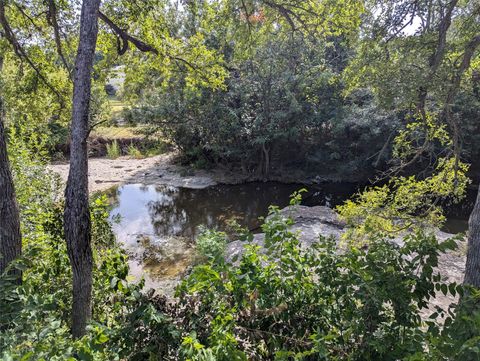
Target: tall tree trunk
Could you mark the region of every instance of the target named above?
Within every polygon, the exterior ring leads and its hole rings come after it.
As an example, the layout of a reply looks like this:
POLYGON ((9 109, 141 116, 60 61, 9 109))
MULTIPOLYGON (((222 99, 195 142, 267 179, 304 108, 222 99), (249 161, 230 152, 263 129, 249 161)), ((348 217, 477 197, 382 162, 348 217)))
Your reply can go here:
MULTIPOLYGON (((11 261, 21 255, 22 243, 20 229, 20 222, 19 211, 15 195, 14 185, 8 158, 4 122, 4 114, 2 94, 0 92, 0 275, 4 272, 11 261)), ((18 276, 19 283, 21 281, 21 271, 13 271, 12 273, 18 276)), ((3 58, 0 54, 0 74, 3 67, 3 58)))
POLYGON ((469 219, 468 244, 466 265, 464 283, 466 285, 473 286, 480 289, 480 186, 479 189, 475 205, 469 219))
MULTIPOLYGON (((480 288, 480 186, 475 205, 469 219, 469 224, 466 267, 465 271, 464 284, 480 288)), ((445 119, 448 123, 452 123, 455 150, 456 162, 458 162, 460 152, 458 143, 459 135, 458 125, 455 119, 452 119, 451 112, 451 107, 453 103, 463 76, 466 71, 470 68, 471 62, 476 50, 480 45, 480 34, 477 34, 467 43, 459 66, 454 73, 446 99, 444 108, 441 117, 445 119)), ((455 166, 455 171, 458 169, 455 166)))
POLYGON ((91 91, 91 79, 98 29, 98 16, 100 0, 84 0, 82 4, 79 43, 75 62, 74 77, 73 104, 71 131, 70 166, 65 195, 64 228, 68 253, 73 273, 72 333, 75 339, 85 334, 87 324, 91 317, 92 270, 93 264, 93 259, 91 247, 91 229, 89 210, 88 187, 88 161, 87 146, 89 110, 91 91))

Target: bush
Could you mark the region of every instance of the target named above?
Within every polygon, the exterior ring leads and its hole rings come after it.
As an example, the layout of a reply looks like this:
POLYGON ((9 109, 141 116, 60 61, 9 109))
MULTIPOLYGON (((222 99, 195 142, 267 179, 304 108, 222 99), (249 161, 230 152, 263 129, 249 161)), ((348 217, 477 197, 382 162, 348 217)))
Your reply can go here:
POLYGON ((62 214, 64 208, 60 205, 40 215, 41 222, 36 233, 30 235, 22 256, 13 266, 22 269, 24 273, 23 284, 19 286, 12 284, 10 279, 5 275, 0 277, 0 289, 2 313, 0 317, 0 359, 5 360, 92 360, 112 360, 116 358, 118 348, 109 346, 107 342, 122 325, 123 315, 129 311, 129 305, 133 305, 138 295, 139 287, 127 283, 128 267, 125 253, 116 244, 108 219, 107 199, 103 197, 93 201, 91 206, 92 228, 92 239, 94 254, 94 277, 93 308, 94 320, 88 329, 88 334, 82 339, 73 341, 70 332, 71 290, 71 270, 66 250, 66 245, 63 235, 62 214))
POLYGON ((201 233, 198 237, 196 241, 196 248, 200 255, 207 259, 214 261, 218 261, 224 258, 227 241, 227 237, 225 233, 207 229, 203 229, 201 233))
POLYGON ((66 244, 63 234, 63 206, 60 200, 61 188, 57 177, 45 170, 44 159, 45 152, 32 150, 18 137, 10 139, 9 152, 21 214, 23 243, 23 256, 11 265, 23 270, 23 284, 17 285, 5 274, 0 276, 0 360, 111 360, 116 359, 117 348, 106 343, 121 325, 125 315, 131 312, 130 306, 134 304, 140 287, 127 283, 128 267, 125 254, 116 243, 109 221, 108 203, 104 196, 91 201, 92 245, 94 253, 94 281, 93 306, 94 321, 89 327, 88 334, 80 340, 74 341, 70 335, 71 289, 71 269, 66 249, 66 244))
MULTIPOLYGON (((127 154, 131 157, 138 159, 140 159, 144 157, 144 156, 140 150, 132 144, 128 145, 127 154)), ((107 152, 108 154, 108 149, 107 152)), ((107 146, 108 148, 108 145, 107 146)))
POLYGON ((258 245, 248 244, 237 268, 219 263, 211 263, 197 267, 178 289, 181 305, 187 308, 190 303, 196 304, 188 315, 186 331, 191 334, 183 340, 183 350, 193 357, 206 349, 218 360, 241 359, 313 359, 399 360, 415 351, 422 351, 426 333, 423 329, 419 311, 426 306, 435 293, 436 275, 432 270, 437 264, 438 255, 455 244, 452 240, 439 245, 434 237, 420 234, 407 237, 403 246, 394 245, 389 240, 377 239, 371 240, 368 249, 352 249, 339 253, 334 239, 322 239, 309 250, 302 250, 297 235, 288 230, 288 221, 281 219, 277 209, 272 208, 270 218, 264 226, 266 253, 261 253, 258 245))
POLYGON ((440 318, 451 317, 451 311, 437 308, 425 324, 420 312, 427 307, 436 290, 454 293, 461 290, 460 286, 443 284, 435 269, 440 254, 456 247, 453 238, 441 243, 432 235, 420 233, 407 236, 401 246, 388 239, 371 239, 367 247, 343 249, 340 253, 335 239, 322 238, 308 250, 301 247, 297 234, 289 230, 291 220, 282 217, 277 208, 272 207, 268 218, 263 227, 265 234, 264 250, 249 240, 242 255, 231 264, 221 256, 225 238, 222 234, 211 232, 203 233, 199 243, 203 253, 210 255, 207 262, 196 267, 177 289, 178 302, 170 304, 159 298, 153 299, 148 307, 147 321, 137 313, 131 323, 139 325, 128 331, 135 336, 138 348, 129 356, 142 355, 143 359, 160 360, 360 360, 434 360, 434 352, 443 355, 434 345, 441 343, 440 318), (165 333, 169 335, 167 344, 162 341, 165 333))
POLYGON ((121 150, 117 140, 113 140, 110 144, 106 144, 107 156, 107 157, 111 159, 115 159, 121 156, 121 150))

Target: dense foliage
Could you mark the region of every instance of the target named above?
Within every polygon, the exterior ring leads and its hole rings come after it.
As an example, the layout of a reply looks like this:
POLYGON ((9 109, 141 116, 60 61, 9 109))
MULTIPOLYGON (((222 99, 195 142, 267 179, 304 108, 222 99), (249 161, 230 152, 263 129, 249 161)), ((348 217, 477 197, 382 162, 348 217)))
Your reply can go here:
MULTIPOLYGON (((479 154, 480 25, 478 1, 467 1, 247 0, 183 1, 151 0, 143 2, 103 0, 101 29, 96 46, 92 89, 80 104, 86 108, 81 120, 89 128, 106 121, 108 78, 116 67, 125 77, 122 99, 131 105, 123 114, 129 123, 145 123, 148 135, 158 134, 181 150, 185 160, 198 167, 227 166, 261 179, 292 172, 337 179, 364 180, 382 170, 379 186, 369 187, 337 209, 348 227, 342 243, 321 237, 311 248, 304 248, 288 220, 273 206, 263 226, 263 241, 245 231, 239 232, 246 243, 241 255, 233 259, 227 254, 229 238, 223 233, 206 229, 196 241, 197 262, 177 288, 175 300, 168 300, 129 282, 127 256, 113 236, 105 197, 93 197, 88 206, 87 186, 69 193, 71 200, 84 200, 86 250, 93 249, 93 314, 84 337, 72 338, 72 259, 68 257, 62 217, 62 183, 45 168, 51 154, 68 140, 75 52, 82 39, 78 39, 79 9, 70 1, 0 1, 0 119, 5 125, 10 165, 4 157, 2 166, 12 171, 20 214, 22 253, 0 277, 0 359, 5 360, 395 360, 480 360, 480 292, 472 286, 445 283, 437 268, 441 256, 456 248, 456 238, 440 242, 431 228, 444 222, 443 205, 462 200, 468 183, 469 162, 475 162, 479 154), (430 305, 437 293, 462 296, 461 302, 446 309, 430 305), (23 271, 21 281, 8 272, 13 268, 23 271), (144 52, 126 52, 131 45, 144 52)), ((106 147, 108 156, 115 159, 124 152, 116 141, 106 147)), ((480 209, 469 227, 480 243, 480 209)), ((142 157, 140 150, 130 143, 129 156, 142 157)), ((81 173, 72 177, 88 178, 83 155, 81 173)), ((299 203, 300 194, 294 195, 292 207, 299 203)))
MULTIPOLYGON (((478 99, 478 70, 465 74, 458 90, 454 78, 459 66, 462 47, 478 28, 467 15, 473 11, 468 5, 460 4, 444 52, 438 54, 436 37, 441 36, 439 21, 444 4, 418 4, 418 8, 393 1, 389 4, 366 2, 362 8, 348 10, 352 23, 344 24, 340 34, 326 34, 322 31, 294 32, 287 26, 273 27, 259 10, 252 20, 236 21, 213 15, 211 11, 223 9, 221 5, 209 5, 203 2, 192 3, 180 12, 172 12, 170 20, 178 34, 202 33, 206 48, 217 54, 217 60, 226 70, 223 86, 209 82, 192 86, 189 73, 180 71, 173 75, 145 62, 140 76, 127 76, 125 97, 132 100, 132 110, 126 115, 130 120, 149 124, 177 146, 189 161, 200 167, 219 165, 238 168, 253 177, 268 178, 269 174, 288 169, 300 170, 307 174, 346 178, 367 179, 374 170, 384 170, 387 165, 395 164, 393 149, 395 135, 408 124, 418 122, 419 96, 425 97, 421 107, 436 121, 447 125, 447 130, 454 139, 449 148, 464 160, 475 163, 477 151, 473 134, 478 130, 474 105, 478 99), (409 23, 409 16, 428 17, 420 25, 409 23), (450 117, 456 122, 444 120, 447 103, 450 117), (434 56, 439 64, 433 69, 428 68, 434 56), (362 11, 365 17, 360 23, 357 18, 362 11), (453 34, 461 28, 462 36, 453 34)), ((410 172, 436 167, 431 157, 439 157, 431 146, 410 168, 410 172)), ((472 60, 472 69, 479 65, 472 60)))
MULTIPOLYGON (((173 302, 149 293, 141 293, 141 285, 130 284, 127 279, 128 269, 124 252, 116 245, 107 219, 108 213, 104 199, 93 200, 91 208, 95 261, 94 319, 85 338, 73 341, 69 332, 70 293, 67 286, 72 281, 61 228, 61 209, 55 196, 58 189, 53 178, 39 167, 42 163, 19 145, 12 144, 14 167, 22 206, 25 249, 24 256, 11 266, 24 270, 24 283, 16 286, 5 274, 1 279, 2 308, 0 341, 2 360, 47 360, 111 360, 125 358, 136 360, 245 360, 249 359, 302 360, 396 360, 400 359, 419 360, 474 360, 477 355, 475 339, 478 333, 476 313, 452 322, 455 308, 426 310, 435 292, 455 294, 464 290, 456 284, 445 284, 435 269, 440 255, 456 247, 454 238, 440 243, 433 234, 421 233, 407 235, 400 243, 387 237, 371 237, 366 247, 347 243, 340 252, 335 240, 322 238, 309 249, 303 248, 296 233, 290 230, 291 220, 280 214, 278 208, 272 207, 262 229, 265 234, 262 249, 248 232, 239 232, 246 243, 243 253, 235 259, 224 256, 228 241, 225 234, 206 230, 198 240, 198 253, 204 257, 177 289, 178 300, 173 302), (440 320, 449 326, 443 329, 440 320)), ((298 204, 300 197, 298 193, 292 200, 292 205, 298 204)))
POLYGON ((246 173, 267 177, 271 171, 279 167, 321 172, 326 176, 329 172, 364 178, 376 166, 384 165, 387 154, 367 158, 379 152, 397 124, 395 115, 385 113, 375 107, 374 97, 365 90, 357 92, 347 99, 342 98, 342 84, 337 67, 342 67, 344 45, 340 40, 332 41, 328 46, 316 41, 309 41, 302 36, 293 37, 280 32, 271 36, 247 59, 239 62, 226 81, 224 90, 209 89, 191 90, 182 77, 174 77, 163 90, 152 88, 143 92, 143 106, 134 109, 130 114, 137 122, 145 121, 157 128, 182 151, 189 161, 195 161, 198 166, 225 164, 239 167, 246 173))
POLYGON ((3 274, 0 279, 0 359, 5 360, 72 360, 78 357, 83 360, 103 359, 112 360, 113 354, 101 346, 109 339, 105 333, 112 332, 117 326, 127 304, 134 299, 133 292, 137 292, 138 286, 130 286, 127 281, 128 269, 126 262, 126 256, 116 243, 108 219, 108 206, 105 198, 101 197, 92 201, 91 214, 93 223, 92 234, 96 259, 94 275, 95 293, 95 312, 97 325, 93 325, 87 338, 74 342, 70 334, 71 282, 71 274, 62 227, 62 209, 59 196, 59 182, 53 174, 45 170, 41 155, 27 148, 19 134, 10 144, 12 166, 16 182, 18 198, 22 215, 22 227, 24 254, 10 266, 23 270, 23 283, 19 286, 13 277, 3 274))
POLYGON ((388 158, 388 144, 399 125, 398 116, 395 112, 386 112, 380 109, 372 93, 367 89, 360 89, 346 99, 343 95, 345 85, 341 75, 353 53, 352 40, 356 31, 360 6, 338 3, 338 13, 345 12, 349 15, 341 20, 344 27, 342 33, 329 33, 331 28, 313 28, 312 33, 292 32, 291 26, 274 26, 260 10, 251 10, 257 16, 252 21, 225 18, 211 14, 211 8, 216 6, 200 2, 171 17, 179 34, 190 33, 194 30, 203 34, 206 46, 217 55, 217 60, 228 72, 221 88, 209 82, 192 88, 189 74, 181 71, 173 75, 145 63, 141 76, 126 76, 125 97, 132 100, 133 107, 126 115, 131 121, 149 124, 152 130, 158 130, 181 150, 186 159, 202 168, 218 164, 241 169, 244 173, 265 178, 282 169, 301 169, 304 173, 353 177, 366 179, 373 168, 383 168, 388 158))
POLYGON ((177 289, 178 302, 171 304, 159 297, 132 314, 130 333, 134 335, 134 359, 242 360, 473 360, 477 358, 476 338, 478 334, 476 313, 453 321, 454 308, 427 310, 428 302, 438 292, 456 294, 463 291, 460 285, 443 283, 435 268, 441 254, 456 247, 454 238, 440 243, 434 235, 422 233, 406 236, 400 244, 386 238, 371 239, 368 247, 348 247, 339 252, 335 240, 322 238, 308 250, 302 248, 297 235, 289 230, 291 221, 280 214, 278 208, 272 207, 263 228, 265 236, 263 249, 254 241, 252 235, 245 234, 245 249, 238 259, 227 259, 218 256, 218 250, 225 247, 225 235, 209 233, 209 241, 200 239, 205 256, 215 254, 205 263, 197 266, 177 289))

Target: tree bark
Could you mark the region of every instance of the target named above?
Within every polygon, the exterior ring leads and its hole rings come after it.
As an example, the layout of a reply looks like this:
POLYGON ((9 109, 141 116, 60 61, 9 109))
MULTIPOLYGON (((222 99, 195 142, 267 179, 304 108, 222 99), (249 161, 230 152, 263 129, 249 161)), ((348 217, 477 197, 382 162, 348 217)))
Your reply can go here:
POLYGON ((469 219, 468 244, 466 264, 464 283, 466 285, 473 286, 480 289, 480 186, 479 189, 475 205, 469 219))
POLYGON ((91 227, 89 209, 88 186, 88 159, 87 146, 89 111, 91 92, 91 78, 98 31, 98 15, 100 0, 83 0, 81 14, 79 43, 75 62, 74 77, 73 104, 71 131, 70 166, 65 195, 64 228, 68 252, 73 274, 72 335, 77 339, 86 333, 86 326, 91 318, 91 304, 93 259, 91 245, 91 227))
MULTIPOLYGON (((20 221, 18 205, 16 199, 12 175, 8 158, 4 122, 4 114, 2 94, 0 92, 0 274, 3 274, 9 264, 15 259, 21 255, 22 247, 22 242, 20 230, 20 221)), ((18 282, 21 282, 21 272, 13 269, 12 274, 18 276, 18 282)), ((0 54, 0 74, 3 66, 3 59, 0 54)))
POLYGON ((429 60, 429 70, 424 84, 420 86, 418 92, 417 111, 425 121, 426 118, 426 113, 425 109, 427 96, 429 91, 428 87, 434 78, 443 60, 446 48, 448 31, 451 25, 453 12, 459 0, 451 0, 446 9, 446 11, 438 26, 438 35, 437 44, 429 60))

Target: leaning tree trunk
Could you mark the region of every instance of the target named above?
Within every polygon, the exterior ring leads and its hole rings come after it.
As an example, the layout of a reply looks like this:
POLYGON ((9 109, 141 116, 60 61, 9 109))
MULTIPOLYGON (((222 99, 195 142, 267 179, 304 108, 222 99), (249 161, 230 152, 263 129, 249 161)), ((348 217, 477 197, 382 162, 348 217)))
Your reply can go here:
POLYGON ((469 219, 468 244, 467 256, 465 273, 464 284, 478 288, 480 288, 480 186, 479 189, 475 205, 469 219))
POLYGON ((79 338, 85 334, 87 324, 91 317, 92 272, 93 264, 93 259, 91 247, 91 229, 89 210, 88 187, 88 164, 87 145, 89 110, 91 91, 91 79, 98 29, 98 16, 100 0, 84 0, 82 4, 79 43, 76 57, 74 73, 73 107, 71 129, 70 167, 65 196, 64 227, 68 253, 73 273, 72 333, 75 338, 79 338))
MULTIPOLYGON (((21 255, 22 243, 20 229, 20 222, 19 211, 15 195, 14 185, 8 158, 4 122, 4 114, 2 94, 0 94, 0 275, 4 272, 11 261, 21 255)), ((21 272, 13 269, 12 273, 18 276, 19 283, 21 281, 21 272)), ((3 59, 0 54, 0 73, 3 66, 3 59)))

